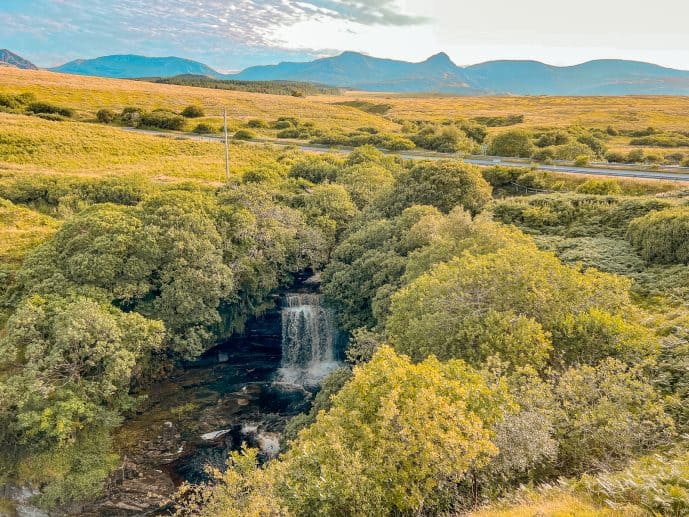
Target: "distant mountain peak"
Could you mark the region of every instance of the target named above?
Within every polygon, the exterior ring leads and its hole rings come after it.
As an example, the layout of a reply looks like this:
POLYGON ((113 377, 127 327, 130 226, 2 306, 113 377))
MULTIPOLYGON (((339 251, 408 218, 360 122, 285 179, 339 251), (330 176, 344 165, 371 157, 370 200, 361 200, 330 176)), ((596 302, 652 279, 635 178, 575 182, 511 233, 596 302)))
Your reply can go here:
POLYGON ((123 55, 112 55, 91 59, 78 59, 52 69, 52 71, 81 75, 88 75, 115 78, 170 77, 187 74, 212 76, 217 78, 223 75, 202 63, 178 57, 152 57, 129 54, 123 55))
POLYGON ((442 64, 446 64, 456 66, 450 57, 444 52, 440 52, 431 56, 424 61, 425 63, 442 64))
POLYGON ((0 49, 0 63, 4 63, 6 65, 22 69, 31 70, 39 70, 34 64, 18 55, 6 49, 0 49))

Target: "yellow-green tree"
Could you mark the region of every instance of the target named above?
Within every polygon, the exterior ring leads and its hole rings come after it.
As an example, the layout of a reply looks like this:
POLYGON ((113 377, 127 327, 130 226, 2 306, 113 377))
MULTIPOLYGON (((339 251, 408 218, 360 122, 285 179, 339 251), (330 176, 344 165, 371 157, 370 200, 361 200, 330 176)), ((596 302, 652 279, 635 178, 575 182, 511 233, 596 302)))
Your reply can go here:
POLYGON ((225 477, 226 485, 220 488, 204 514, 213 516, 261 515, 262 509, 269 508, 269 514, 318 515, 386 516, 396 512, 434 512, 446 507, 470 470, 484 466, 499 451, 491 441, 491 428, 513 405, 502 382, 489 387, 482 376, 461 361, 440 362, 434 357, 416 365, 384 345, 374 356, 370 362, 355 368, 353 377, 333 399, 332 409, 319 414, 315 423, 301 432, 287 453, 264 470, 247 468, 247 461, 234 455, 234 467, 225 477))

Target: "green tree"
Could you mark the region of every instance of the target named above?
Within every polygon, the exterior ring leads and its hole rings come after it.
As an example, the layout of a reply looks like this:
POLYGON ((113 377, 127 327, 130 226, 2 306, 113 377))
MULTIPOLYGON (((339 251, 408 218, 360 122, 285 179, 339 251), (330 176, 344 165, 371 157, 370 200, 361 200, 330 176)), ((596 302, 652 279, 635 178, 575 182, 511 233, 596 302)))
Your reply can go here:
POLYGON ((484 179, 478 167, 458 161, 443 160, 434 162, 428 161, 422 162, 414 166, 410 171, 399 176, 396 184, 391 191, 377 200, 376 204, 384 215, 393 216, 400 213, 406 208, 415 204, 435 206, 443 213, 447 213, 457 206, 461 206, 474 215, 480 212, 491 199, 492 188, 484 179))
POLYGON ((494 354, 516 365, 533 364, 543 366, 553 350, 553 363, 594 362, 612 354, 628 361, 635 361, 657 352, 657 340, 641 325, 623 322, 619 315, 633 313, 627 290, 630 284, 624 279, 590 270, 584 273, 563 265, 554 255, 538 251, 532 246, 521 245, 502 248, 493 253, 478 256, 466 255, 437 266, 395 294, 386 328, 392 343, 400 352, 409 354, 416 361, 433 354, 444 359, 458 357, 477 363, 494 354))
MULTIPOLYGON (((498 451, 491 441, 490 428, 512 404, 504 385, 488 386, 482 376, 460 361, 443 364, 431 358, 420 364, 411 364, 408 358, 396 354, 388 347, 382 347, 370 362, 354 369, 354 376, 332 400, 332 407, 318 415, 315 423, 302 431, 287 453, 280 459, 269 464, 265 470, 253 468, 233 469, 205 511, 206 515, 260 515, 259 509, 271 504, 273 508, 285 508, 289 514, 386 516, 396 512, 434 513, 447 508, 471 469, 485 466, 498 451), (236 487, 245 487, 238 495, 236 487)), ((235 456, 232 461, 239 467, 245 463, 235 456)))
POLYGON ((526 158, 530 157, 534 151, 534 147, 529 133, 523 130, 512 130, 498 134, 493 138, 489 147, 488 153, 494 156, 517 157, 526 158))

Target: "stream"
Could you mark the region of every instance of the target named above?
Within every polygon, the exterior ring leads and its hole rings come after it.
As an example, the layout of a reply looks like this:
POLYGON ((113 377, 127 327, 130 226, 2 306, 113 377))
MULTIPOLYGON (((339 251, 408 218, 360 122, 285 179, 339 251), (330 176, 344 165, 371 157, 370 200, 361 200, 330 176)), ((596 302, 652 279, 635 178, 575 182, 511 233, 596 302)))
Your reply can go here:
MULTIPOLYGON (((333 312, 324 305, 317 283, 305 281, 276 298, 275 308, 248 322, 244 333, 225 340, 196 360, 172 371, 166 380, 150 386, 145 400, 136 414, 129 417, 115 435, 115 446, 122 459, 121 466, 109 477, 104 496, 94 504, 71 509, 68 515, 91 516, 125 516, 170 515, 172 511, 172 495, 182 482, 198 483, 209 480, 208 466, 224 469, 229 451, 240 449, 243 443, 261 450, 259 457, 263 462, 277 455, 281 448, 281 434, 290 417, 308 410, 322 378, 339 365, 345 342, 344 335, 335 328, 333 312)), ((31 507, 26 500, 30 492, 7 492, 5 497, 15 501, 14 517, 38 517, 47 515, 31 507)))

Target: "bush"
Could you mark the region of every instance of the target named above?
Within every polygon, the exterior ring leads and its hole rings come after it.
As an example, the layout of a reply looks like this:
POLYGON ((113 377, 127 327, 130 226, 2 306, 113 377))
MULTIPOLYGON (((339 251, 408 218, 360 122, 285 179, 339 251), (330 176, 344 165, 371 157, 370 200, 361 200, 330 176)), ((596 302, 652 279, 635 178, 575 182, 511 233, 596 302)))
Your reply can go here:
POLYGON ((143 114, 140 119, 140 125, 145 127, 169 130, 178 131, 184 128, 186 122, 183 117, 174 113, 164 110, 155 110, 155 111, 143 114))
POLYGON ((629 163, 638 164, 643 162, 645 154, 643 149, 638 149, 629 152, 626 158, 626 162, 629 163))
POLYGON ((98 122, 105 124, 110 124, 115 120, 117 116, 115 112, 109 109, 100 109, 96 115, 98 122))
POLYGON ((579 157, 584 156, 589 156, 593 154, 592 150, 586 145, 579 142, 571 142, 571 143, 561 146, 555 148, 556 158, 560 160, 575 160, 579 157))
POLYGON ((574 484, 575 489, 592 497, 597 501, 610 506, 621 508, 629 504, 641 507, 653 515, 681 516, 689 515, 689 493, 686 481, 689 477, 689 452, 683 447, 679 446, 670 451, 642 457, 620 472, 606 473, 595 476, 587 475, 574 484))
POLYGON ((511 168, 500 166, 495 166, 483 170, 484 179, 493 187, 505 187, 515 182, 524 174, 528 172, 528 169, 522 168, 511 168))
POLYGON ((524 115, 509 115, 507 116, 492 116, 476 117, 471 119, 479 124, 489 127, 502 127, 520 124, 524 122, 525 118, 524 115))
POLYGON ((251 131, 247 129, 241 129, 234 133, 234 138, 238 140, 251 140, 255 138, 256 138, 256 134, 251 131))
POLYGON ((206 123, 198 123, 193 130, 194 133, 201 134, 206 134, 215 133, 216 129, 212 126, 206 123))
POLYGON ((664 135, 657 135, 638 138, 635 138, 630 141, 630 145, 670 148, 679 147, 685 147, 689 146, 689 138, 685 136, 676 134, 666 134, 664 135))
POLYGON ((280 131, 276 134, 277 138, 284 139, 291 139, 308 138, 309 136, 308 131, 304 131, 297 128, 289 128, 280 131))
POLYGON ((416 204, 434 206, 444 213, 448 213, 459 204, 474 215, 482 211, 484 206, 491 200, 492 189, 482 176, 480 168, 476 166, 457 161, 443 160, 434 162, 424 161, 414 166, 408 173, 401 175, 392 191, 376 200, 376 204, 380 203, 382 209, 387 215, 392 216, 399 214, 406 208, 416 204))
POLYGON ((576 188, 576 193, 599 195, 617 195, 621 193, 621 188, 618 182, 614 180, 607 180, 591 179, 583 183, 576 188))
POLYGON ((181 115, 187 118, 197 118, 204 117, 205 113, 202 107, 197 105, 190 105, 185 108, 181 113, 181 115))
POLYGON ((247 122, 247 127, 251 128, 260 129, 264 129, 269 127, 268 123, 264 120, 260 119, 252 119, 247 122))
POLYGON ((144 113, 143 109, 136 107, 125 107, 120 115, 122 122, 126 125, 134 127, 138 126, 144 113))
POLYGON ((589 165, 590 161, 590 157, 586 155, 580 155, 582 156, 578 156, 575 160, 574 165, 578 167, 585 167, 589 165))
POLYGON ((512 130, 498 135, 494 137, 489 148, 489 154, 495 156, 516 157, 527 158, 531 156, 534 150, 534 147, 531 141, 529 133, 523 130, 512 130))
POLYGON ((296 178, 302 178, 314 183, 320 183, 324 181, 335 181, 340 168, 332 158, 320 156, 306 156, 293 165, 289 173, 289 177, 296 178))
POLYGON ((28 111, 37 114, 48 114, 59 115, 63 117, 71 118, 74 114, 74 110, 70 108, 66 108, 57 106, 49 103, 43 102, 33 102, 28 105, 28 111))
POLYGON ((647 262, 670 264, 689 264, 689 207, 678 207, 650 213, 642 217, 632 220, 629 226, 627 234, 629 241, 640 253, 647 262))
POLYGON ((555 157, 555 150, 550 147, 542 149, 535 152, 533 156, 534 160, 541 162, 547 162, 553 160, 555 157))
POLYGON ((609 152, 605 155, 605 159, 610 163, 625 163, 627 159, 627 155, 626 157, 623 153, 617 152, 609 152))

